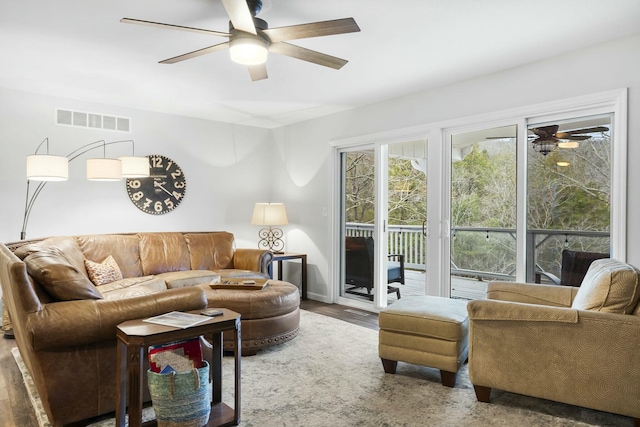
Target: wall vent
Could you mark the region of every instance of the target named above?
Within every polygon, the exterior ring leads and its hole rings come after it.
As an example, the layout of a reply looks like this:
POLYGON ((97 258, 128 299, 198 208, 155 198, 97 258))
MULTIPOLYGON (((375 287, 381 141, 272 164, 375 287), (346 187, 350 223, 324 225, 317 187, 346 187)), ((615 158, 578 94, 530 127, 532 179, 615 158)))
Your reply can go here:
POLYGON ((101 129, 119 132, 131 133, 131 119, 129 118, 90 112, 74 111, 60 108, 56 108, 55 115, 57 125, 70 126, 94 129, 101 129))

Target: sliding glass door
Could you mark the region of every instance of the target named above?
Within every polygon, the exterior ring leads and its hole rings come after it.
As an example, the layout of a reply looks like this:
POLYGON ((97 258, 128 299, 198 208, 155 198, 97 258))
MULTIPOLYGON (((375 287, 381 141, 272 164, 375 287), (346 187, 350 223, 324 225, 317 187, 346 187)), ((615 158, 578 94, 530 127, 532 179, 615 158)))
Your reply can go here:
POLYGON ((344 151, 340 153, 341 174, 341 229, 340 248, 342 273, 340 283, 340 297, 364 301, 373 301, 375 294, 374 265, 375 253, 374 240, 376 220, 376 164, 375 150, 370 147, 361 149, 344 151))
POLYGON ((359 305, 368 304, 380 308, 406 295, 425 295, 426 271, 427 258, 426 249, 426 139, 388 144, 379 144, 368 148, 346 149, 340 152, 341 231, 340 246, 341 274, 339 295, 343 303, 359 305))

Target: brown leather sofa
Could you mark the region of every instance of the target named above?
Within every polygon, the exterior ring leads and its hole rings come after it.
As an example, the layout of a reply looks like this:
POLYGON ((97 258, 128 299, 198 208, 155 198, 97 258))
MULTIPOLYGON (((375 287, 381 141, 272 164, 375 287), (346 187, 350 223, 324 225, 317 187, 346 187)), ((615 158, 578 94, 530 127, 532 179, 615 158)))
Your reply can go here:
MULTIPOLYGON (((266 277, 272 253, 256 249, 235 249, 233 234, 225 232, 197 233, 142 233, 56 237, 43 240, 0 245, 0 279, 5 305, 10 315, 19 350, 33 378, 47 414, 53 425, 60 426, 111 412, 115 409, 116 340, 115 333, 117 324, 130 319, 148 317, 175 310, 184 311, 207 307, 206 291, 200 285, 211 282, 219 277, 266 277), (123 275, 121 280, 97 286, 90 281, 85 264, 85 259, 100 263, 111 254, 123 275)), ((292 317, 299 319, 297 306, 292 317)), ((290 332, 289 339, 296 335, 290 332)))

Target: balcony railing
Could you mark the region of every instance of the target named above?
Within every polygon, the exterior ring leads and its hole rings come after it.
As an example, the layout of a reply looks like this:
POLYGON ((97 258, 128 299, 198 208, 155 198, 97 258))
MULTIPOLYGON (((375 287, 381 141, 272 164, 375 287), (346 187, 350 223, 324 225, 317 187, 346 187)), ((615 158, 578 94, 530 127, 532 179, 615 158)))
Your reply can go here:
MULTIPOLYGON (((455 227, 451 231, 452 240, 451 271, 453 276, 472 277, 494 280, 511 280, 515 279, 516 251, 516 230, 499 228, 455 227)), ((535 273, 540 271, 560 275, 561 251, 566 248, 575 250, 595 252, 609 252, 610 242, 609 231, 557 230, 529 229, 527 233, 527 282, 533 282, 535 273)), ((390 225, 388 229, 388 253, 404 254, 406 269, 425 270, 426 266, 425 238, 422 226, 390 225)), ((373 236, 374 224, 346 223, 346 236, 373 236)))

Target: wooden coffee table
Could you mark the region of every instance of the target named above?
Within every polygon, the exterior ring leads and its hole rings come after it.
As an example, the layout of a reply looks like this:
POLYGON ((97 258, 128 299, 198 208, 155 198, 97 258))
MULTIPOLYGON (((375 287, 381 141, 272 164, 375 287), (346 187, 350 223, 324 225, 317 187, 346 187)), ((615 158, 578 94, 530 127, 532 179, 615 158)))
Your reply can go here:
MULTIPOLYGON (((116 426, 124 427, 127 404, 127 395, 129 396, 128 409, 130 427, 142 427, 142 414, 144 362, 149 346, 202 336, 211 340, 213 345, 212 358, 210 362, 213 384, 211 413, 209 423, 205 426, 212 427, 238 425, 240 421, 240 401, 241 389, 240 385, 241 369, 241 331, 240 314, 223 308, 224 315, 210 318, 203 322, 184 329, 145 322, 141 319, 133 320, 122 323, 117 326, 117 362, 118 370, 116 376, 117 395, 116 410, 116 426), (234 330, 235 386, 234 409, 222 402, 222 383, 223 331, 234 330)), ((158 425, 155 420, 144 424, 144 426, 158 425)), ((199 313, 198 310, 190 313, 199 313)))

